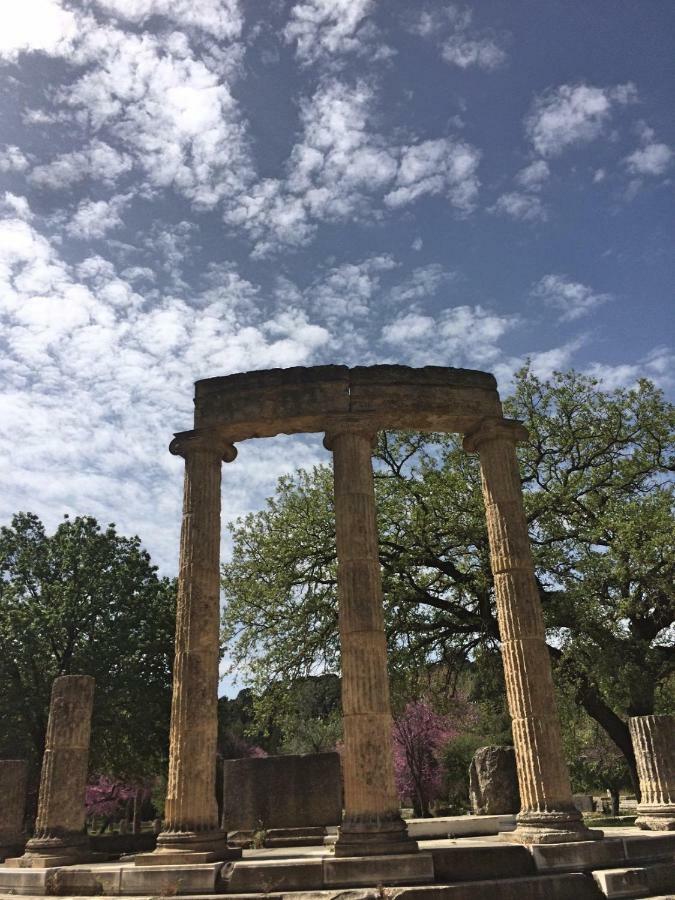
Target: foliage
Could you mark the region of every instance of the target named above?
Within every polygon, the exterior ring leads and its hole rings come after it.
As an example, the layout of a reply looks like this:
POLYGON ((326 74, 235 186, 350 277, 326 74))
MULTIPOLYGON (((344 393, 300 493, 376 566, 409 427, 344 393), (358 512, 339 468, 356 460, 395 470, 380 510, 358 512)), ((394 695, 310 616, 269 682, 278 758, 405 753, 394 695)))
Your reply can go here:
POLYGON ((65 518, 51 536, 34 514, 18 513, 9 526, 0 529, 0 684, 0 755, 29 757, 35 779, 43 752, 52 680, 64 674, 89 674, 96 679, 90 764, 93 771, 109 773, 111 777, 136 780, 154 773, 166 755, 169 720, 176 588, 170 580, 159 578, 138 537, 126 538, 117 533, 113 524, 102 530, 92 517, 65 518))
POLYGON ((151 796, 151 787, 147 784, 129 784, 101 775, 93 779, 87 785, 85 795, 85 808, 87 817, 96 816, 102 816, 106 818, 118 818, 123 815, 129 800, 143 803, 149 800, 151 796))
MULTIPOLYGON (((625 716, 674 707, 672 688, 675 665, 671 626, 674 616, 673 494, 669 474, 673 469, 673 408, 647 380, 630 389, 602 390, 597 380, 570 371, 543 382, 526 369, 517 374, 514 395, 504 403, 506 415, 524 420, 531 441, 519 451, 526 508, 541 598, 558 682, 573 692, 576 701, 598 722, 635 768, 625 716)), ((399 702, 411 695, 410 680, 429 670, 446 672, 451 693, 456 675, 481 660, 494 660, 500 644, 477 459, 464 453, 457 435, 380 434, 375 467, 386 626, 393 697, 399 702)), ((283 683, 320 671, 339 671, 332 473, 326 465, 283 478, 264 509, 233 525, 233 561, 222 569, 226 604, 222 633, 235 668, 246 669, 255 691, 271 700, 255 714, 273 718, 283 683)))
POLYGON ((416 816, 430 816, 430 804, 441 796, 443 785, 443 772, 440 757, 443 747, 457 734, 448 718, 435 713, 429 704, 423 700, 409 702, 403 711, 394 720, 393 732, 394 764, 397 788, 401 796, 411 799, 416 816))

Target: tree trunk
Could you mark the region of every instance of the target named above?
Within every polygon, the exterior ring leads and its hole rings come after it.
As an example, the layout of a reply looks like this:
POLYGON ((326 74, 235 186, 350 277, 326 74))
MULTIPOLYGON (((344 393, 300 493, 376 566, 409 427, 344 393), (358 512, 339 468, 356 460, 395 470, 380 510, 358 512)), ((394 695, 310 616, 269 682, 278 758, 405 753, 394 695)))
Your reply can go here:
MULTIPOLYGON (((625 758, 629 769, 631 780, 637 801, 640 802, 641 797, 635 756, 628 726, 605 702, 596 686, 591 682, 587 674, 582 670, 573 670, 578 679, 578 686, 576 694, 576 701, 582 706, 589 716, 597 722, 616 746, 625 758)), ((563 653, 559 648, 549 647, 549 651, 555 660, 559 660, 563 653)))
POLYGON ((616 818, 619 814, 620 798, 618 789, 613 788, 609 788, 611 803, 612 816, 616 818))

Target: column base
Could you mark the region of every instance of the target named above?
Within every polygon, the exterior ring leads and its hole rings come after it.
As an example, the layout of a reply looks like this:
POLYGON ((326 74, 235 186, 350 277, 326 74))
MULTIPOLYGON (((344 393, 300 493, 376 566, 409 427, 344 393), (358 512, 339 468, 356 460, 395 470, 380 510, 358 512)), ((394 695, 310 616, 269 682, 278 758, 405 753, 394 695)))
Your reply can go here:
POLYGON ((416 841, 409 837, 406 824, 400 816, 387 819, 359 820, 346 818, 338 829, 338 835, 335 845, 335 857, 375 856, 417 853, 419 849, 416 841))
POLYGON ((637 809, 638 816, 635 823, 636 826, 644 830, 663 831, 675 831, 675 804, 652 805, 644 804, 638 804, 637 809))
POLYGON ((584 824, 581 813, 574 807, 571 811, 533 812, 519 813, 516 819, 516 829, 512 832, 502 832, 501 836, 503 840, 523 844, 548 844, 591 841, 601 839, 605 836, 603 831, 596 829, 590 829, 584 824))
POLYGON ((97 856, 91 850, 88 836, 80 832, 65 832, 51 835, 41 835, 28 839, 23 856, 13 859, 5 859, 5 865, 22 868, 41 868, 68 865, 92 861, 97 856))
POLYGON ((149 853, 135 855, 135 866, 196 864, 240 859, 242 855, 241 849, 227 846, 227 834, 218 828, 211 831, 163 831, 158 835, 156 851, 149 853))

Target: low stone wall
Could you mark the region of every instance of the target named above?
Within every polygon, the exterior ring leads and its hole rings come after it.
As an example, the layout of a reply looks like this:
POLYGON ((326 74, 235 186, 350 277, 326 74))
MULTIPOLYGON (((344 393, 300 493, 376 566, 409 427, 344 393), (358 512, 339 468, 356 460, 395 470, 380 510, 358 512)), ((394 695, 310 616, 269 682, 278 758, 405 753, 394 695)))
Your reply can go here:
POLYGON ((339 753, 319 753, 315 754, 223 760, 223 827, 228 831, 250 831, 264 829, 316 827, 339 824, 342 816, 342 791, 339 753))

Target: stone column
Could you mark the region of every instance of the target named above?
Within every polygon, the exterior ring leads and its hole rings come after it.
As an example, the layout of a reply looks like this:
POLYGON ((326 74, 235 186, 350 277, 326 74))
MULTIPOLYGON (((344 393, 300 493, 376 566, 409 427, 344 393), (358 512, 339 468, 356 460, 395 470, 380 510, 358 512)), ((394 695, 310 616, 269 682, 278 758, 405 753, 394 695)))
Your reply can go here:
POLYGON ((220 828, 215 790, 220 621, 220 570, 221 461, 234 461, 237 450, 212 433, 193 431, 177 434, 170 446, 170 452, 185 459, 183 514, 181 534, 168 780, 163 831, 159 834, 156 853, 137 856, 138 865, 209 861, 237 857, 241 852, 227 849, 225 832, 220 828))
POLYGON ((326 435, 324 445, 333 452, 342 684, 342 701, 344 732, 343 770, 345 811, 335 850, 336 856, 357 856, 416 852, 417 844, 407 836, 407 828, 401 817, 393 767, 392 731, 379 557, 371 454, 374 434, 340 432, 326 435))
POLYGON ((27 843, 25 855, 17 863, 22 866, 42 867, 80 862, 87 857, 89 849, 88 836, 84 833, 85 817, 85 793, 88 771, 89 750, 95 681, 92 677, 84 675, 69 675, 56 678, 53 683, 45 748, 42 766, 35 834, 27 843))
POLYGON ((27 785, 27 760, 4 760, 0 761, 0 862, 7 857, 22 853, 26 842, 26 836, 24 832, 24 821, 27 785))
POLYGON ((629 727, 636 759, 642 801, 637 806, 638 817, 636 823, 640 828, 651 830, 675 831, 675 715, 650 715, 629 718, 629 727))
POLYGON ((469 452, 479 451, 483 494, 485 503, 508 704, 512 721, 521 803, 516 829, 507 838, 524 843, 552 843, 589 840, 602 836, 602 832, 591 831, 584 826, 582 816, 573 803, 569 775, 564 757, 544 625, 523 505, 521 483, 515 444, 528 438, 527 430, 519 422, 487 417, 465 437, 464 448, 469 452))

